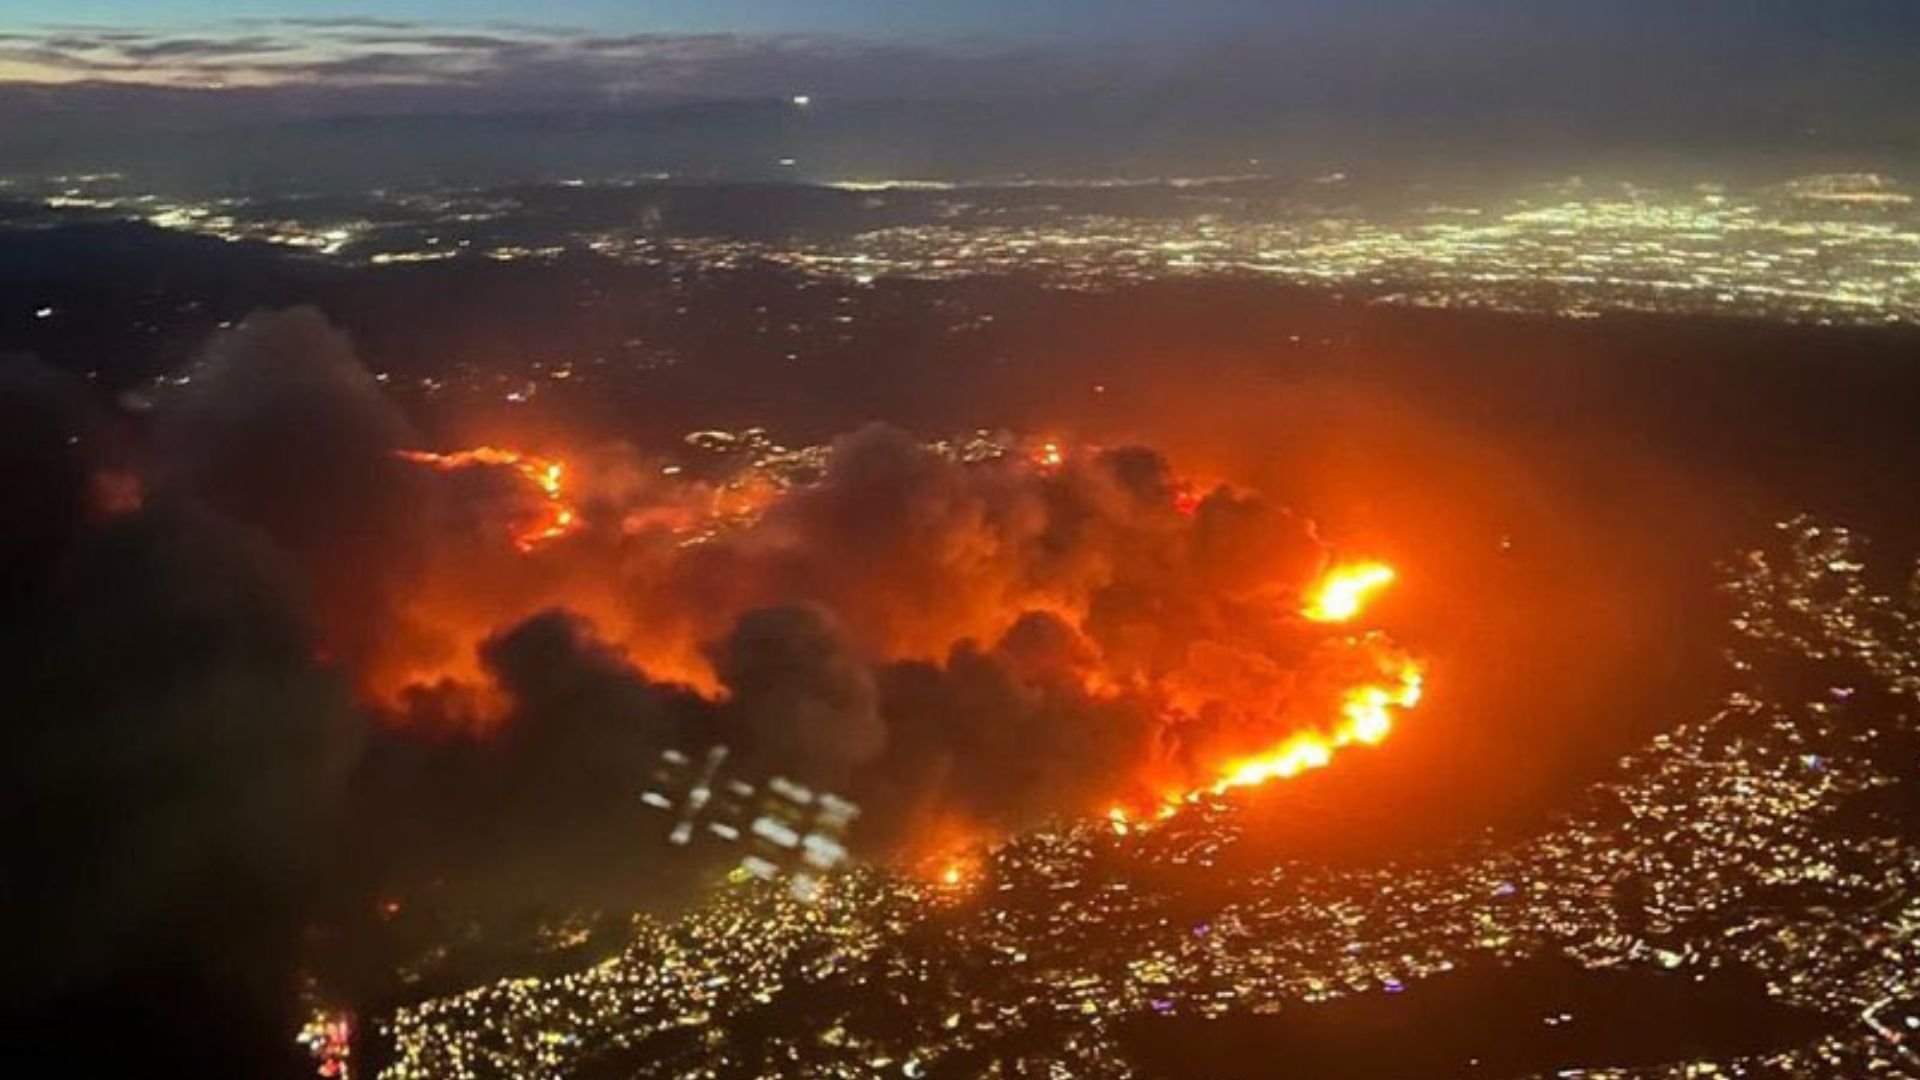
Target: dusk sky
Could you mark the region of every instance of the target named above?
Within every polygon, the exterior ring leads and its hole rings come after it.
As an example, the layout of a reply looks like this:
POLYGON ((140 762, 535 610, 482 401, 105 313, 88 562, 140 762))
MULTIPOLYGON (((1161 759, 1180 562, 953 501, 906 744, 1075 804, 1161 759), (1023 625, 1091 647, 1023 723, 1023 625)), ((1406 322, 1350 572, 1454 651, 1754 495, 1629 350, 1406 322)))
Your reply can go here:
MULTIPOLYGON (((707 80, 704 65, 737 61, 740 52, 781 40, 781 57, 847 65, 850 41, 937 56, 977 67, 973 90, 1000 89, 1000 72, 982 54, 1035 47, 1097 67, 1198 54, 1230 76, 1312 61, 1415 81, 1441 57, 1465 65, 1530 56, 1607 56, 1616 73, 1622 60, 1643 73, 1707 60, 1763 82, 1804 67, 1866 79, 1920 38, 1920 12, 1903 0, 1846 0, 1838 4, 1712 0, 1677 5, 1641 0, 1602 3, 1595 0, 1186 0, 1180 3, 1131 3, 1120 0, 976 0, 966 3, 889 0, 551 0, 537 5, 496 0, 420 0, 353 7, 302 0, 237 5, 211 0, 84 0, 51 5, 35 1, 0 12, 0 81, 110 80, 188 85, 477 78, 538 65, 569 67, 609 78, 622 67, 659 65, 666 45, 680 38, 667 77, 640 76, 649 86, 722 96, 751 89, 725 76, 707 80), (1230 42, 1252 55, 1223 57, 1216 51, 1230 42)), ((902 91, 882 67, 847 85, 880 94, 902 91)))
MULTIPOLYGON (((337 18, 346 16, 473 25, 494 22, 537 22, 606 32, 791 31, 883 35, 947 34, 1040 35, 1078 34, 1101 27, 1157 33, 1190 33, 1237 22, 1275 23, 1325 5, 1323 0, 1277 4, 1245 0, 1192 0, 1186 3, 1131 4, 1102 0, 1058 0, 1042 4, 1005 0, 977 0, 971 3, 937 3, 920 0, 666 0, 641 4, 632 0, 560 0, 535 6, 503 0, 430 0, 354 6, 295 0, 241 6, 207 0, 85 0, 60 6, 52 21, 183 28, 219 23, 240 15, 262 18, 337 18)), ((18 30, 49 20, 45 11, 0 15, 0 26, 18 30)))
MULTIPOLYGON (((783 102, 803 95, 815 105, 813 136, 781 150, 756 142, 748 158, 825 160, 887 148, 898 168, 930 167, 931 158, 905 151, 918 140, 935 150, 967 137, 974 160, 1088 146, 1087 163, 1151 156, 1170 167, 1277 157, 1303 148, 1336 158, 1347 145, 1395 146, 1423 159, 1436 147, 1471 160, 1485 144, 1666 149, 1719 145, 1799 150, 1814 144, 1900 158, 1920 148, 1909 104, 1920 87, 1920 7, 1907 0, 1693 0, 1190 0, 1154 3, 1119 0, 976 0, 968 3, 891 0, 548 0, 423 0, 351 7, 304 0, 234 5, 214 0, 38 0, 0 13, 0 132, 21 162, 105 161, 156 128, 213 127, 292 116, 636 112, 689 101, 783 102), (1031 103, 1006 116, 958 118, 931 106, 1031 103), (860 104, 893 109, 890 129, 837 109, 860 104)), ((749 145, 708 125, 698 135, 749 145)))

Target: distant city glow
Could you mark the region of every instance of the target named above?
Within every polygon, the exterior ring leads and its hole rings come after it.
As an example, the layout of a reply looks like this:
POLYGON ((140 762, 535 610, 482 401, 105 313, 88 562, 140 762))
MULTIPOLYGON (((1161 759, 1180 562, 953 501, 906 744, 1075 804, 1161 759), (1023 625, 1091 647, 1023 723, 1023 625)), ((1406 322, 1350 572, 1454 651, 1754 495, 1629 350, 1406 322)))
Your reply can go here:
MULTIPOLYGON (((270 214, 240 196, 179 200, 141 191, 120 176, 66 177, 47 182, 38 198, 49 213, 117 212, 163 227, 239 240, 258 240, 372 266, 435 262, 472 254, 500 261, 551 260, 578 249, 637 264, 736 267, 763 260, 809 275, 867 285, 888 278, 943 280, 1018 273, 1085 290, 1170 278, 1251 277, 1340 291, 1378 304, 1548 313, 1583 320, 1616 311, 1739 314, 1797 322, 1863 324, 1920 323, 1920 211, 1900 182, 1879 173, 1816 174, 1771 187, 1608 188, 1568 183, 1536 186, 1514 201, 1431 202, 1396 216, 1301 202, 1260 203, 1260 213, 1120 216, 1072 207, 1075 193, 1111 190, 1189 192, 1275 182, 1273 177, 1211 177, 1154 181, 1022 181, 999 186, 911 180, 841 180, 832 190, 908 201, 939 198, 938 212, 841 234, 799 233, 777 240, 662 233, 659 229, 600 224, 556 232, 530 245, 510 208, 474 192, 358 199, 359 211, 342 217, 337 204, 278 204, 270 214), (998 211, 1001 199, 1051 185, 1060 210, 1014 226, 998 211), (447 244, 440 233, 458 228, 462 238, 447 244)), ((639 201, 656 178, 582 187, 630 190, 639 201)), ((768 162, 781 172, 799 168, 799 158, 768 162)))

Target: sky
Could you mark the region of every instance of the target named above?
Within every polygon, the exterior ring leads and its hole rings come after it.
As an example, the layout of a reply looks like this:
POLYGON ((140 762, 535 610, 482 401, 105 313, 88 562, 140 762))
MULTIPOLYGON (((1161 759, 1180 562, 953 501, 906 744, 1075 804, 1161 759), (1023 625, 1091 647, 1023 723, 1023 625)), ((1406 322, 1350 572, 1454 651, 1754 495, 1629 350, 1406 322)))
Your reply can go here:
MULTIPOLYGON (((553 0, 537 4, 484 0, 418 0, 348 6, 305 0, 280 0, 242 5, 213 0, 76 0, 58 5, 57 22, 182 27, 218 23, 239 14, 251 18, 331 18, 350 16, 474 25, 499 22, 536 23, 608 32, 798 32, 877 36, 951 35, 1056 36, 1084 33, 1091 28, 1119 27, 1137 32, 1190 33, 1197 28, 1270 21, 1281 11, 1314 8, 1321 0, 1190 0, 1179 3, 1129 0, 967 0, 553 0)), ((0 15, 0 28, 22 28, 49 20, 29 3, 26 10, 0 15)))
MULTIPOLYGON (((1156 148, 1206 141, 1226 161, 1316 139, 1369 137, 1413 147, 1535 141, 1565 146, 1658 142, 1678 151, 1701 139, 1779 146, 1811 140, 1920 156, 1920 4, 1910 0, 660 0, 402 0, 353 6, 302 0, 19 0, 0 7, 0 140, 39 147, 122 140, 152 129, 313 116, 634 111, 695 101, 780 102, 806 97, 818 113, 853 104, 1018 106, 1022 145, 1043 147, 1093 131, 1118 146, 1144 127, 1156 148)), ((870 149, 886 135, 846 126, 833 138, 870 149)), ((966 122, 974 135, 1000 118, 966 122)), ((903 112, 894 121, 909 131, 919 122, 903 112)))
POLYGON ((774 96, 802 84, 860 98, 914 97, 965 98, 1054 93, 1099 71, 1132 70, 1248 32, 1293 34, 1340 7, 1331 0, 1135 2, 1131 0, 971 0, 963 3, 920 0, 553 0, 537 4, 486 0, 418 0, 352 7, 301 0, 279 0, 242 6, 215 0, 65 0, 57 5, 36 2, 0 10, 0 84, 112 84, 200 89, 458 87, 474 99, 512 100, 523 94, 628 100, 650 96, 729 98, 774 96))
POLYGON ((1905 65, 1920 47, 1920 5, 1907 0, 1218 0, 457 0, 406 0, 353 6, 305 0, 28 0, 0 7, 0 81, 94 81, 191 86, 512 81, 537 69, 542 79, 596 86, 611 83, 721 97, 764 91, 741 78, 747 52, 781 69, 834 66, 854 92, 874 96, 931 91, 936 96, 1005 93, 1005 57, 1046 57, 1047 66, 1147 83, 1177 68, 1177 81, 1250 80, 1271 85, 1303 70, 1316 82, 1404 82, 1409 91, 1440 66, 1483 80, 1485 65, 1535 62, 1540 91, 1604 75, 1603 83, 1675 75, 1702 67, 1759 82, 1816 70, 1831 83, 1876 76, 1889 64, 1905 65), (928 77, 922 88, 906 77, 917 69, 928 77))

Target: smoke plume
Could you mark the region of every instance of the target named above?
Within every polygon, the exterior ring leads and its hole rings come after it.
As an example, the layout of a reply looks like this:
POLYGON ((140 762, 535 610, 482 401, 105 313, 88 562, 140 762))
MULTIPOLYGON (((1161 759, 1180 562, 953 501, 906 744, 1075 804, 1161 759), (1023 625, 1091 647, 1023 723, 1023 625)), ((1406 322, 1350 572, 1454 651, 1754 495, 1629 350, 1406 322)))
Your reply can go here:
MULTIPOLYGON (((4 711, 14 722, 6 821, 9 925, 44 927, 6 990, 10 1012, 45 1018, 124 1017, 157 1000, 220 1001, 250 1031, 284 1033, 300 928, 425 903, 481 921, 577 907, 631 908, 683 890, 635 801, 662 749, 729 745, 742 767, 841 790, 867 807, 857 841, 867 855, 909 854, 937 827, 993 832, 1121 803, 1150 805, 1231 776, 1277 775, 1384 732, 1385 710, 1416 700, 1411 662, 1385 640, 1303 618, 1303 599, 1330 559, 1309 523, 1251 492, 1186 480, 1155 450, 1002 440, 1001 452, 965 455, 879 424, 845 434, 820 453, 817 474, 796 478, 749 463, 696 471, 619 446, 432 446, 317 312, 258 314, 218 338, 140 422, 90 411, 83 394, 45 370, 13 363, 0 384, 0 440, 19 524, 5 532, 4 711), (1289 757, 1247 766, 1293 737, 1289 757)), ((202 1072, 274 1051, 200 1046, 202 1072)))

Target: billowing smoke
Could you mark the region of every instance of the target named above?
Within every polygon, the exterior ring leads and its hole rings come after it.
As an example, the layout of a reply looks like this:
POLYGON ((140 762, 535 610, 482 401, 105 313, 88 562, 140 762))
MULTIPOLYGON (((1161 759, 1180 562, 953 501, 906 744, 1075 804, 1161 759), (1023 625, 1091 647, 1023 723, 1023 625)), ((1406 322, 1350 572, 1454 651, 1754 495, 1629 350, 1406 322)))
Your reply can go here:
POLYGON ((85 398, 78 387, 28 358, 0 356, 0 464, 5 464, 5 528, 0 533, 0 610, 12 611, 43 583, 80 526, 86 509, 87 460, 93 448, 85 442, 92 434, 85 398))
POLYGON ((407 422, 355 355, 350 342, 315 311, 300 309, 252 318, 213 340, 203 359, 183 374, 188 382, 164 402, 156 417, 151 484, 196 500, 231 519, 261 531, 272 544, 302 566, 328 649, 346 663, 362 662, 377 654, 389 639, 396 592, 431 554, 417 514, 428 485, 393 454, 415 440, 407 422))
MULTIPOLYGON (((637 792, 662 749, 714 732, 714 706, 683 688, 649 681, 576 615, 550 610, 503 629, 480 646, 482 668, 512 704, 488 739, 449 735, 447 726, 379 732, 368 749, 357 781, 350 844, 365 884, 381 897, 441 906, 489 926, 536 912, 563 912, 571 905, 633 906, 654 903, 664 891, 659 868, 635 857, 647 840, 636 827, 637 792)), ((460 686, 448 684, 420 691, 409 700, 411 723, 462 707, 460 686)))
POLYGON ((6 425, 8 579, 0 614, 0 705, 8 736, 0 830, 7 870, 0 911, 9 929, 9 977, 0 993, 9 1047, 98 1076, 153 1069, 196 1075, 245 1075, 284 1057, 307 894, 322 870, 316 857, 333 831, 363 730, 346 681, 314 665, 309 584, 299 566, 252 527, 215 512, 182 490, 95 502, 96 481, 120 471, 112 425, 78 405, 83 398, 52 374, 15 361, 7 370, 0 410, 22 421, 6 425))
POLYGON ((684 685, 713 707, 707 722, 679 725, 675 737, 693 747, 722 740, 758 766, 890 799, 885 778, 935 769, 947 778, 918 790, 955 793, 929 811, 1013 826, 1046 812, 1085 812, 1097 799, 1188 789, 1291 730, 1327 723, 1353 681, 1377 676, 1379 642, 1329 633, 1299 618, 1300 596, 1328 559, 1310 524, 1248 492, 1184 482, 1161 455, 1140 446, 964 458, 877 424, 834 441, 815 480, 782 484, 748 470, 695 480, 622 447, 427 447, 320 315, 296 312, 252 318, 216 343, 157 421, 155 485, 183 492, 262 532, 304 570, 329 656, 390 728, 432 743, 506 737, 555 708, 544 671, 579 649, 517 655, 544 612, 566 612, 572 636, 639 687, 684 685), (1043 777, 1033 783, 974 783, 973 773, 1043 777))
POLYGON ((788 771, 810 782, 845 788, 853 767, 872 759, 885 745, 886 733, 871 672, 836 619, 824 609, 801 606, 761 609, 745 613, 724 643, 714 650, 717 673, 728 694, 727 709, 738 737, 771 769, 788 771))
POLYGON ((1093 661, 1092 645, 1054 614, 1027 614, 990 648, 962 641, 941 662, 905 661, 882 671, 883 707, 890 720, 888 750, 862 774, 860 790, 870 809, 870 839, 879 845, 912 850, 918 829, 930 822, 961 821, 999 834, 1068 810, 1086 811, 1126 794, 1131 778, 1162 751, 1163 726, 1143 702, 1089 692, 1085 680, 1093 661))
POLYGON ((429 446, 320 315, 299 311, 254 316, 221 337, 156 405, 147 431, 100 423, 59 379, 22 365, 8 369, 0 406, 9 477, 28 520, 6 533, 5 715, 18 718, 8 823, 10 925, 50 927, 9 988, 29 1015, 80 1002, 106 1010, 182 978, 242 1010, 273 1010, 290 1002, 293 944, 302 919, 338 924, 419 901, 481 921, 584 905, 631 909, 684 889, 642 836, 635 801, 661 751, 728 745, 744 766, 842 790, 866 806, 860 841, 869 855, 907 854, 937 824, 990 833, 1123 802, 1148 804, 1202 785, 1299 730, 1332 730, 1358 684, 1389 681, 1402 657, 1381 639, 1330 630, 1300 617, 1302 596, 1329 558, 1309 523, 1246 491, 1187 483, 1152 449, 1023 446, 968 456, 877 424, 840 437, 802 480, 740 468, 688 472, 621 446, 429 446))

